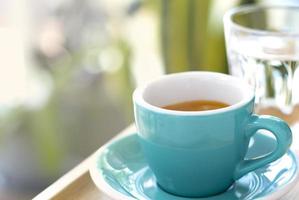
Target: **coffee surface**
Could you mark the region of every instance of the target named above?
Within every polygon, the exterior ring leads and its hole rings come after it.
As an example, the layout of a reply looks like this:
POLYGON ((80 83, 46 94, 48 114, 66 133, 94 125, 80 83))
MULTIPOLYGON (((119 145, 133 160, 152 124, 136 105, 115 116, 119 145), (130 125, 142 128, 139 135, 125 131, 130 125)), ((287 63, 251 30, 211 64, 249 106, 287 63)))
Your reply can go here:
POLYGON ((203 100, 197 100, 193 101, 190 101, 182 102, 165 106, 163 107, 162 108, 170 110, 185 111, 202 111, 219 109, 221 108, 228 107, 229 105, 225 103, 217 101, 203 100))

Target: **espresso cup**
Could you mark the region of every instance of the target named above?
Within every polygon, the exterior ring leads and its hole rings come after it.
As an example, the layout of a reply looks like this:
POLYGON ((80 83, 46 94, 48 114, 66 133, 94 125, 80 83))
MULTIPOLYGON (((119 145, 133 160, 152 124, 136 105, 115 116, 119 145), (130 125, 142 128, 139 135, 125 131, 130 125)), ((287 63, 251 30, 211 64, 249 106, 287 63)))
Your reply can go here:
POLYGON ((292 136, 290 129, 286 123, 280 119, 273 116, 266 116, 253 114, 254 104, 254 96, 253 89, 240 79, 225 74, 209 72, 186 72, 163 76, 143 87, 136 88, 133 95, 135 118, 139 140, 145 157, 156 178, 158 185, 164 190, 175 195, 190 197, 204 197, 218 194, 225 191, 238 179, 249 172, 266 165, 284 155, 291 144, 292 136), (248 148, 250 138, 260 129, 268 130, 275 136, 277 143, 276 149, 267 155, 248 160, 244 158, 248 148), (194 100, 206 100, 223 102, 231 106, 214 110, 202 111, 179 111, 163 109, 164 106, 194 100))

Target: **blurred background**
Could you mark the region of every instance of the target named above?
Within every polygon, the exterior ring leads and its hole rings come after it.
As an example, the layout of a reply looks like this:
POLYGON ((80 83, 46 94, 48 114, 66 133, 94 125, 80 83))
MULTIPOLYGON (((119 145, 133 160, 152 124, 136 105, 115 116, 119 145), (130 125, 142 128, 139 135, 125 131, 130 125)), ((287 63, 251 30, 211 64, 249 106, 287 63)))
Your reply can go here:
MULTIPOLYGON (((0 0, 0 7, 0 199, 30 199, 76 165, 124 128, 133 122, 133 113, 131 99, 132 92, 135 87, 163 74, 191 70, 207 70, 227 73, 227 65, 225 53, 222 18, 225 11, 237 5, 253 3, 269 3, 270 1, 237 0, 41 0, 0 0)), ((271 1, 271 3, 299 5, 299 1, 281 1, 271 1)))

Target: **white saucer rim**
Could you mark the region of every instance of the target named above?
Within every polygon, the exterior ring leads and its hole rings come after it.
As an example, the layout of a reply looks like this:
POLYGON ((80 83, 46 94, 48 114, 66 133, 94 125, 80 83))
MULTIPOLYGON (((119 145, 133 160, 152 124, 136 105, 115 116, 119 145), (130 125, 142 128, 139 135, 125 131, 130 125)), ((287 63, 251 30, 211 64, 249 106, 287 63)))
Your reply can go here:
MULTIPOLYGON (((89 166, 89 171, 91 178, 96 186, 104 193, 114 200, 119 200, 120 198, 123 200, 135 200, 137 199, 133 197, 129 197, 116 190, 109 184, 107 182, 103 176, 99 173, 97 166, 98 158, 107 147, 114 143, 132 135, 136 134, 136 132, 133 132, 129 134, 121 135, 121 136, 111 140, 111 141, 104 145, 94 153, 94 155, 90 161, 89 166)), ((256 200, 276 200, 281 197, 288 192, 298 183, 299 179, 299 159, 297 158, 295 153, 290 149, 287 151, 290 151, 295 157, 297 168, 295 176, 291 181, 274 192, 264 197, 257 198, 256 200)))

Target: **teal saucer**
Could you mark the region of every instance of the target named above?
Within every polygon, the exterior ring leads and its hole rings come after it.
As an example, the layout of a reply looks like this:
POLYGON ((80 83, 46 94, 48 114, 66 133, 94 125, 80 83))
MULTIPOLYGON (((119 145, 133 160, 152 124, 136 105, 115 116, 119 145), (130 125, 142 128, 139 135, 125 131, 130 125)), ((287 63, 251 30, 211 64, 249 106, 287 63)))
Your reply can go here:
MULTIPOLYGON (((156 183, 155 177, 149 168, 142 153, 138 142, 138 138, 136 134, 129 135, 115 140, 101 148, 97 153, 95 159, 91 164, 90 171, 91 176, 97 187, 114 199, 131 200, 135 199, 142 200, 220 200, 255 199, 275 199, 280 197, 287 193, 294 185, 298 178, 298 167, 296 157, 292 151, 290 150, 280 159, 264 167, 254 171, 244 176, 236 182, 225 192, 219 195, 206 198, 184 198, 170 194, 160 189, 156 183)), ((266 154, 272 151, 276 145, 275 139, 259 133, 252 138, 246 158, 255 158, 257 155, 266 154)))

